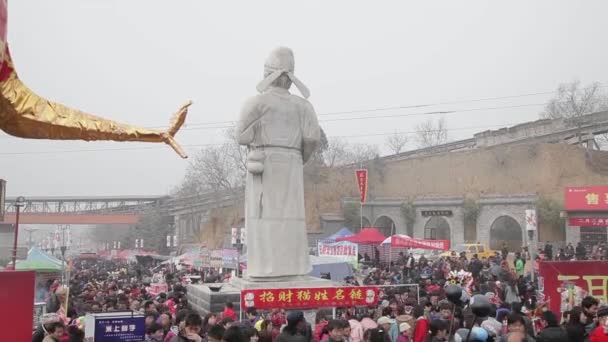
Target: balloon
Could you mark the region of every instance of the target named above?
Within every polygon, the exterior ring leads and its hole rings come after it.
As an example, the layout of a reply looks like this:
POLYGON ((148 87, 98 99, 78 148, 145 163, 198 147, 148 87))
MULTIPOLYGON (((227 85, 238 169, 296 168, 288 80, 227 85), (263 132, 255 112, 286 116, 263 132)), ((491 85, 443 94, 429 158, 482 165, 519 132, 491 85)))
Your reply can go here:
POLYGON ((478 327, 473 327, 471 335, 471 340, 474 341, 483 341, 485 342, 488 338, 488 334, 486 330, 482 328, 478 327))

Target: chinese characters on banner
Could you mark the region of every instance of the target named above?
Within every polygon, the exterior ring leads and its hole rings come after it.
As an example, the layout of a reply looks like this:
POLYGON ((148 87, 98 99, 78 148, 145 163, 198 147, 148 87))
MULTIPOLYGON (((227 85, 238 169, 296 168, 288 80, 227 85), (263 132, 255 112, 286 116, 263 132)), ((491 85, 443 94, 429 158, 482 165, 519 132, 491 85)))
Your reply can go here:
POLYGON ((394 235, 391 238, 391 247, 412 248, 417 248, 435 250, 449 250, 450 246, 450 240, 429 240, 412 238, 408 236, 394 235))
POLYGON ((567 211, 608 211, 608 186, 600 186, 596 187, 567 187, 565 191, 565 198, 564 209, 567 211))
POLYGON ((569 226, 573 226, 594 227, 603 227, 608 226, 608 217, 592 217, 588 218, 580 217, 569 217, 568 220, 569 226))
POLYGON ((215 268, 221 268, 223 265, 223 252, 224 251, 215 249, 210 251, 210 265, 208 266, 215 268))
POLYGON ((358 259, 358 245, 347 241, 337 242, 328 242, 318 241, 318 255, 328 257, 335 257, 350 263, 357 263, 358 259))
POLYGON ((325 288, 294 288, 272 289, 259 289, 243 290, 241 293, 241 304, 243 308, 255 307, 257 309, 271 309, 275 308, 298 309, 349 306, 367 306, 376 305, 378 301, 378 288, 374 287, 327 287, 325 288))
POLYGON ((603 302, 608 302, 608 275, 606 271, 608 268, 608 262, 604 261, 580 261, 546 262, 542 261, 539 266, 539 270, 540 276, 543 280, 544 288, 545 301, 549 303, 549 309, 555 313, 567 311, 573 307, 581 304, 582 299, 587 295, 595 296, 599 300, 603 302))
POLYGON ((95 317, 95 337, 94 341, 107 342, 136 342, 143 341, 145 337, 145 323, 143 315, 138 317, 95 317))
POLYGON ((365 203, 367 195, 368 172, 368 170, 364 169, 358 169, 357 171, 356 169, 356 174, 357 182, 360 194, 360 203, 365 203))
POLYGON ((536 231, 537 229, 537 217, 536 210, 525 210, 526 227, 526 231, 536 231))

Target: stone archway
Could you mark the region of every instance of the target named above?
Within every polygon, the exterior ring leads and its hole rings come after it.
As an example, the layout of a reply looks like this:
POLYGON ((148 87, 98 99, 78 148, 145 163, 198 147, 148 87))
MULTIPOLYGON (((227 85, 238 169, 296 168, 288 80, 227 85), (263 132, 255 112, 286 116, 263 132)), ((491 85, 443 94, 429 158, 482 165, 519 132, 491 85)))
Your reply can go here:
POLYGON ((503 243, 506 243, 510 251, 519 251, 523 244, 523 231, 521 225, 511 216, 504 215, 495 219, 490 228, 490 248, 496 250, 502 249, 503 243))
POLYGON ((379 216, 374 223, 374 227, 378 229, 382 234, 388 237, 394 234, 396 228, 394 222, 390 217, 386 216, 379 216))
POLYGON ((363 216, 362 221, 362 227, 360 228, 372 227, 371 223, 369 219, 367 217, 363 216))
POLYGON ((425 225, 424 232, 424 239, 441 240, 451 240, 450 226, 447 220, 440 216, 434 216, 429 218, 425 225))

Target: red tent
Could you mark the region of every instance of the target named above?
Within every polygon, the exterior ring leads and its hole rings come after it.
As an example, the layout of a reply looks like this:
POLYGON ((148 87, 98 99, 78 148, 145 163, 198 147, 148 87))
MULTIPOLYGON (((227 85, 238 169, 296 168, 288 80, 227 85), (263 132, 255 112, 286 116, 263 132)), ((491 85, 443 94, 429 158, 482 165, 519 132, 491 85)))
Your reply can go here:
POLYGON ((359 244, 378 245, 382 243, 386 238, 384 235, 375 228, 363 228, 362 230, 354 235, 338 238, 335 240, 340 241, 347 241, 359 244))

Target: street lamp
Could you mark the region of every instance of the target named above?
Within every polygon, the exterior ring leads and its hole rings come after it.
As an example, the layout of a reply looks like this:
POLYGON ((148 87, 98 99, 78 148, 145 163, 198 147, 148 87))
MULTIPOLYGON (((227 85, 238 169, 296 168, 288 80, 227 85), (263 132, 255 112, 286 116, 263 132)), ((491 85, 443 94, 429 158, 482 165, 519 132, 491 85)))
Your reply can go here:
POLYGON ((60 247, 62 258, 62 283, 64 284, 66 283, 65 274, 65 253, 69 244, 69 226, 67 225, 62 225, 61 227, 60 225, 61 235, 62 233, 61 238, 60 247), (68 241, 66 241, 66 230, 68 230, 68 241))
POLYGON ((16 220, 15 225, 14 240, 13 249, 12 260, 13 270, 16 270, 17 244, 18 242, 18 231, 19 227, 20 211, 22 206, 23 208, 26 204, 25 199, 23 196, 19 196, 16 200, 14 204, 14 205, 16 209, 16 220))

